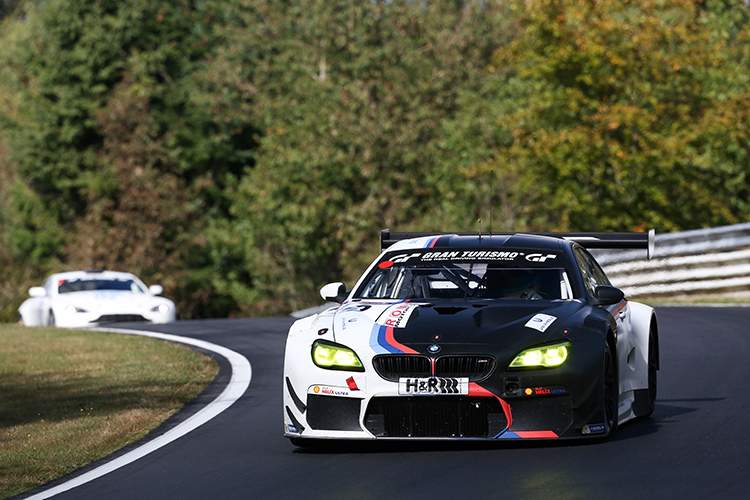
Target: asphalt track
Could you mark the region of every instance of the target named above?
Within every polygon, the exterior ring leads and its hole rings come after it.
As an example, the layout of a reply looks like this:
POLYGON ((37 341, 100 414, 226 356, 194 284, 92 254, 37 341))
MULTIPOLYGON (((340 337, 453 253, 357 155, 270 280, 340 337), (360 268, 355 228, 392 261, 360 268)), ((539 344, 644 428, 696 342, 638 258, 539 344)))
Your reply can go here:
MULTIPOLYGON (((297 449, 282 436, 282 361, 286 332, 292 320, 284 318, 212 320, 174 323, 149 329, 200 339, 223 346, 246 356, 252 365, 252 380, 246 392, 234 404, 207 423, 150 454, 93 481, 57 495, 54 499, 363 499, 461 499, 468 498, 565 500, 569 499, 700 498, 737 499, 750 497, 750 393, 750 308, 701 308, 657 308, 660 325, 661 363, 657 407, 652 418, 628 423, 607 440, 581 443, 532 443, 360 445, 320 451, 297 449)), ((221 392, 231 376, 229 363, 218 357, 221 368, 217 379, 194 401, 144 440, 148 442, 193 415, 221 392)), ((142 445, 137 442, 119 453, 17 498, 25 498, 71 479, 142 445)))

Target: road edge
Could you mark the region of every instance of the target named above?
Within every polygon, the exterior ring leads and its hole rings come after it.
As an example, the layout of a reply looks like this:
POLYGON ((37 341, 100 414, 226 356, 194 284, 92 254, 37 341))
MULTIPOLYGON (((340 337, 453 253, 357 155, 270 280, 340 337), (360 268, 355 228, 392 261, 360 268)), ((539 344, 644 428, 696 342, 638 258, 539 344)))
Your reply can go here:
POLYGON ((215 353, 227 359, 231 366, 231 377, 223 391, 212 401, 203 408, 168 431, 119 457, 80 475, 46 490, 24 498, 28 500, 43 500, 85 484, 127 465, 163 447, 206 423, 227 409, 243 395, 249 386, 252 376, 252 370, 249 360, 244 356, 227 348, 202 340, 159 332, 112 328, 95 328, 93 330, 123 334, 145 336, 192 346, 215 353))

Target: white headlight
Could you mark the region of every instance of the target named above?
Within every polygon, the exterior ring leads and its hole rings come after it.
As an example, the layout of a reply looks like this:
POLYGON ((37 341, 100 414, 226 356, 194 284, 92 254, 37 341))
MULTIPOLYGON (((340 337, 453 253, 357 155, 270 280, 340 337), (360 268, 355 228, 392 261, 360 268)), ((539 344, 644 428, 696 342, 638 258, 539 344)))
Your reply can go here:
POLYGON ((158 307, 158 312, 165 314, 169 312, 169 306, 166 304, 160 304, 158 307))

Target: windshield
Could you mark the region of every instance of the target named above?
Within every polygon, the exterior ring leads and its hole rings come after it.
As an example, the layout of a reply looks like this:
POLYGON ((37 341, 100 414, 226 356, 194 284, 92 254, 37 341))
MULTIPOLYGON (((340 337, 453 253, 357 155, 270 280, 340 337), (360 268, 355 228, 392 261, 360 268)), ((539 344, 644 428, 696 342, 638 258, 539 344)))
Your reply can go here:
POLYGON ((58 291, 60 294, 74 292, 85 291, 112 290, 129 291, 135 293, 143 293, 143 291, 137 283, 130 279, 118 280, 106 279, 84 280, 79 279, 70 281, 65 280, 61 280, 58 285, 58 291))
MULTIPOLYGON (((428 252, 397 256, 389 255, 380 263, 356 293, 354 298, 371 299, 492 299, 559 300, 572 299, 573 295, 567 273, 563 267, 550 267, 550 261, 557 260, 562 265, 562 256, 558 254, 541 254, 530 252, 468 252, 456 251, 444 258, 434 259, 435 252, 428 252), (499 255, 506 258, 493 258, 499 255)), ((449 252, 441 252, 444 257, 449 252)))

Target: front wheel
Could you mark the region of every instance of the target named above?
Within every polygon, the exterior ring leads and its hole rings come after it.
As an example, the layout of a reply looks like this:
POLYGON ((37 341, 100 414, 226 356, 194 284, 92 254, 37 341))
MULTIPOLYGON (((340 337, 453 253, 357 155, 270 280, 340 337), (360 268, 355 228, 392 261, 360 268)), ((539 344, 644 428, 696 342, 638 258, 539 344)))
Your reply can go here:
POLYGON ((604 367, 603 369, 604 383, 603 407, 605 419, 605 435, 617 429, 618 391, 617 373, 613 355, 611 350, 609 344, 606 344, 604 354, 604 367))
POLYGON ((648 403, 647 412, 644 416, 648 417, 652 414, 656 406, 657 388, 657 378, 658 362, 657 358, 658 354, 656 340, 652 332, 649 336, 648 357, 648 403))

